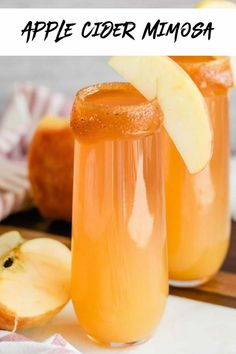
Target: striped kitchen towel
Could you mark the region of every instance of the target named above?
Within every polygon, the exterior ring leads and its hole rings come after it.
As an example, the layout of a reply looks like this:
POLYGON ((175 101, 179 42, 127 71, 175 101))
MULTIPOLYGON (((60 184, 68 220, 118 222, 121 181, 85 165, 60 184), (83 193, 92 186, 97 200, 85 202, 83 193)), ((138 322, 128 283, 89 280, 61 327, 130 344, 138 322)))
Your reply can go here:
POLYGON ((72 101, 61 94, 52 92, 48 88, 41 86, 36 86, 29 82, 15 83, 12 95, 3 114, 0 118, 0 220, 12 213, 21 209, 28 203, 29 197, 29 188, 27 187, 27 165, 26 161, 27 151, 30 142, 36 126, 41 117, 45 115, 54 115, 64 117, 69 117, 72 104, 72 101), (20 173, 26 179, 25 183, 20 183, 20 188, 16 191, 13 184, 12 189, 6 181, 12 167, 18 164, 20 173))
POLYGON ((74 347, 64 340, 64 338, 57 334, 54 335, 42 342, 33 341, 19 334, 12 332, 4 331, 0 331, 0 354, 60 354, 71 354, 75 353, 79 354, 80 352, 74 348, 74 347))

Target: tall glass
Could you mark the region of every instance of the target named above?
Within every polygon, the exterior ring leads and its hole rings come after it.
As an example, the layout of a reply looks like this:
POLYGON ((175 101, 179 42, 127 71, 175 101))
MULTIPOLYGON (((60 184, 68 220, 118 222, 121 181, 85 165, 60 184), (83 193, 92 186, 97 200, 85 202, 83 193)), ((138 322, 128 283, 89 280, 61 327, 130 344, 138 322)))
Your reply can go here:
POLYGON ((72 126, 76 140, 75 146, 73 202, 72 285, 72 298, 74 307, 82 326, 90 338, 100 343, 112 345, 123 345, 140 342, 150 336, 159 322, 163 311, 168 291, 168 281, 164 211, 159 128, 147 130, 160 119, 158 110, 130 85, 123 83, 112 83, 92 86, 79 91, 76 97, 72 113, 72 126))
POLYGON ((172 285, 181 286, 193 286, 198 285, 206 281, 218 271, 222 264, 226 255, 229 243, 230 231, 229 196, 228 175, 229 153, 228 104, 228 89, 232 83, 228 59, 226 58, 212 59, 212 57, 175 57, 174 59, 185 69, 198 86, 205 98, 209 111, 214 137, 212 159, 202 171, 194 175, 190 175, 179 154, 167 134, 163 130, 163 149, 165 177, 166 210, 168 247, 169 275, 172 285))

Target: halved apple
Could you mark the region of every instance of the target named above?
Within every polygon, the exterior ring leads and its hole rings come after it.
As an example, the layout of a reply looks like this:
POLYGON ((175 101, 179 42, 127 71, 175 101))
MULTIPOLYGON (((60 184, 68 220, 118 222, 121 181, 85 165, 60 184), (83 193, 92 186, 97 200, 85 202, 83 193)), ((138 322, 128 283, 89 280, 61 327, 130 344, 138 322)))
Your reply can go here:
POLYGON ((163 112, 164 118, 164 126, 173 141, 184 161, 190 173, 196 173, 203 169, 211 158, 212 150, 212 133, 210 121, 205 101, 199 89, 186 72, 171 59, 168 57, 155 56, 157 57, 114 57, 110 59, 109 64, 123 77, 128 81, 137 89, 149 100, 157 100, 163 112))
POLYGON ((23 239, 19 233, 15 231, 0 236, 0 322, 0 329, 13 330, 32 327, 44 323, 55 314, 66 304, 69 299, 70 293, 70 270, 71 254, 69 249, 61 243, 55 240, 47 238, 40 238, 27 241, 23 239))

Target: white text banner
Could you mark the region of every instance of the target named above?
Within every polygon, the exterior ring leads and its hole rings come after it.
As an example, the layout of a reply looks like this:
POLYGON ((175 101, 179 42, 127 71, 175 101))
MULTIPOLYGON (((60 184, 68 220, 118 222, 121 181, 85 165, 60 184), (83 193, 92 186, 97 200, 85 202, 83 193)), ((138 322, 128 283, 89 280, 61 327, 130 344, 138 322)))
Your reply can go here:
POLYGON ((213 55, 236 55, 236 9, 224 9, 219 9, 0 9, 0 55, 27 55, 60 56, 64 55, 71 56, 94 55, 213 55))

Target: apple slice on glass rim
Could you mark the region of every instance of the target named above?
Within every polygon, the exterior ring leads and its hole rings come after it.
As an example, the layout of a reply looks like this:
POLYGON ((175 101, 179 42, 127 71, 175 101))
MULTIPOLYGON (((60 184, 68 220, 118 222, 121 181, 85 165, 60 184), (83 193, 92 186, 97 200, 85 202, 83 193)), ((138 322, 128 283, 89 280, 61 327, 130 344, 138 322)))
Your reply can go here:
POLYGON ((196 173, 202 170, 206 166, 210 159, 212 154, 212 142, 213 138, 210 120, 207 107, 204 99, 199 89, 187 73, 169 57, 162 57, 158 56, 152 57, 132 56, 134 57, 114 57, 110 59, 109 64, 124 78, 143 94, 147 100, 157 100, 161 108, 164 117, 163 124, 169 135, 183 159, 190 173, 196 173))

